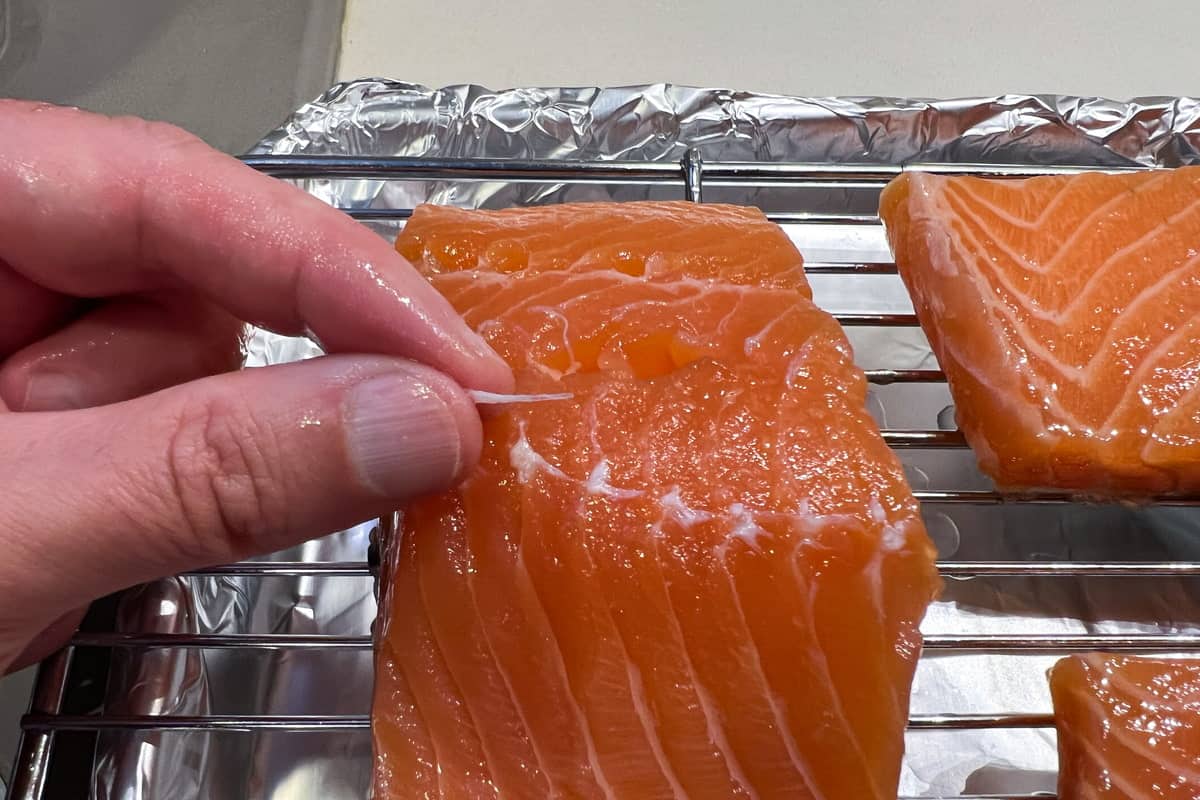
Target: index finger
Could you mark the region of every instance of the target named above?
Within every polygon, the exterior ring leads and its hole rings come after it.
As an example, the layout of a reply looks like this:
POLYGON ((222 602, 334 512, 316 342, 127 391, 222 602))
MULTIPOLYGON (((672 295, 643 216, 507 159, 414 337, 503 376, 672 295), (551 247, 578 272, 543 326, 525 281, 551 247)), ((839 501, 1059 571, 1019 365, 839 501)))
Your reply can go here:
POLYGON ((312 333, 330 352, 365 352, 403 356, 439 368, 469 388, 507 391, 513 378, 506 364, 466 326, 452 308, 389 244, 363 226, 294 187, 262 175, 176 128, 131 118, 114 119, 66 108, 0 99, 0 260, 32 281, 59 292, 84 297, 101 297, 155 289, 189 287, 243 319, 285 334, 312 333))

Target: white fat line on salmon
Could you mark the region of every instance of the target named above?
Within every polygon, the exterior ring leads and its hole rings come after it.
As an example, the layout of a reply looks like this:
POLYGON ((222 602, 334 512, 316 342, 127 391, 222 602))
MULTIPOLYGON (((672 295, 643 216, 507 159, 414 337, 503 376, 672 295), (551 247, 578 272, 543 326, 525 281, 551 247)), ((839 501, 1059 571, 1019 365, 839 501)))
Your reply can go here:
MULTIPOLYGON (((1105 285, 1111 266, 1120 263, 1121 259, 1143 247, 1147 243, 1153 241, 1165 226, 1159 226, 1109 254, 1099 266, 1095 267, 1082 286, 1074 291, 1062 307, 1055 309, 1044 309, 1034 302, 1025 303, 1025 310, 1029 314, 1045 321, 1060 323, 1067 319, 1077 308, 1088 300, 1090 289, 1097 285, 1105 285)), ((1191 271, 1196 265, 1195 254, 1180 266, 1173 269, 1149 287, 1139 289, 1139 299, 1144 298, 1157 287, 1177 285, 1180 275, 1191 271)), ((994 269, 995 279, 1013 296, 1026 300, 1026 294, 1009 280, 1007 274, 994 269)), ((1194 201, 1184 212, 1189 212, 1200 206, 1200 201, 1194 201)), ((1028 259, 1015 255, 1028 267, 1028 259)), ((1105 348, 1098 348, 1097 354, 1105 352, 1105 348)))
POLYGON ((745 650, 746 665, 756 673, 759 681, 766 691, 761 694, 775 722, 775 728, 782 742, 794 769, 811 796, 815 798, 822 796, 806 760, 802 758, 795 738, 792 734, 781 706, 781 698, 772 692, 762 662, 761 653, 751 637, 749 624, 736 582, 728 567, 727 560, 728 540, 716 548, 716 553, 721 564, 724 577, 731 592, 732 606, 740 619, 741 629, 749 643, 749 647, 745 650))
POLYGON ((671 491, 661 497, 659 503, 665 514, 685 527, 689 528, 699 523, 708 521, 712 519, 712 515, 705 511, 694 509, 684 503, 682 499, 679 486, 677 485, 672 487, 671 491))
MULTIPOLYGON (((1186 781, 1188 787, 1200 785, 1200 774, 1191 763, 1191 759, 1173 753, 1171 748, 1155 748, 1156 740, 1159 736, 1166 737, 1175 731, 1169 713, 1163 713, 1161 726, 1153 719, 1140 729, 1149 734, 1148 738, 1131 735, 1130 727, 1117 724, 1107 729, 1113 740, 1140 755, 1150 763, 1155 763, 1186 781), (1154 733, 1156 726, 1160 733, 1154 733)), ((1164 699, 1149 688, 1139 684, 1122 671, 1106 668, 1104 679, 1115 692, 1140 697, 1139 704, 1144 714, 1158 714, 1164 699)), ((1084 692, 1084 700, 1096 708, 1101 721, 1107 717, 1107 707, 1094 692, 1084 692)), ((1192 704, 1185 701, 1185 707, 1191 708, 1192 704)))
MULTIPOLYGON (((883 589, 885 582, 883 571, 884 562, 889 554, 882 546, 873 549, 870 560, 862 572, 866 579, 867 593, 870 597, 877 619, 884 620, 889 619, 883 589)), ((892 712, 898 718, 903 718, 905 714, 900 694, 894 691, 888 693, 892 712)), ((902 641, 904 637, 898 637, 893 644, 893 650, 899 657, 904 658, 902 641)), ((798 566, 793 559, 792 569, 796 571, 798 566)))
MULTIPOLYGON (((759 796, 744 771, 728 740, 720 713, 712 696, 699 678, 690 654, 683 640, 682 624, 672 603, 668 602, 666 607, 674 634, 681 646, 681 655, 704 717, 708 735, 719 751, 733 780, 740 786, 749 800, 759 800, 759 796)), ((679 488, 676 484, 669 493, 660 497, 659 502, 666 517, 672 517, 689 529, 694 523, 713 519, 711 514, 693 509, 681 501, 679 488)), ((651 528, 651 535, 657 538, 663 536, 662 525, 664 519, 659 519, 651 528)))
POLYGON ((792 313, 792 309, 789 309, 774 317, 755 333, 745 338, 743 345, 743 351, 746 356, 751 356, 762 344, 764 338, 770 333, 773 328, 792 313))
MULTIPOLYGON (((1119 724, 1113 725, 1108 724, 1109 709, 1096 693, 1085 689, 1081 691, 1071 689, 1079 694, 1090 715, 1105 731, 1105 739, 1132 751, 1137 755, 1169 772, 1176 766, 1165 759, 1170 749, 1150 748, 1137 737, 1131 741, 1128 727, 1119 724)), ((1106 775, 1115 790, 1121 792, 1121 796, 1130 798, 1151 797, 1148 793, 1142 793, 1143 785, 1134 782, 1138 778, 1114 771, 1106 767, 1108 760, 1091 737, 1083 734, 1075 737, 1076 746, 1082 749, 1089 760, 1095 763, 1098 769, 1106 775)), ((1187 769, 1178 776, 1182 779, 1188 780, 1187 769)))
POLYGON ((608 481, 610 470, 609 462, 602 457, 592 470, 585 485, 586 491, 590 494, 601 494, 619 499, 631 499, 643 496, 644 492, 640 490, 626 489, 612 486, 608 481))
MULTIPOLYGON (((1080 289, 1074 293, 1065 306, 1056 310, 1042 310, 1034 303, 1026 302, 1021 305, 1028 313, 1058 325, 1086 298, 1091 287, 1102 282, 1110 266, 1150 241, 1165 227, 1200 206, 1200 201, 1193 201, 1188 207, 1169 218, 1161 225, 1130 242, 1108 256, 1091 274, 1080 289)), ((1064 378, 1086 386, 1095 370, 1105 363, 1103 356, 1110 353, 1116 325, 1110 322, 1103 342, 1082 367, 1068 364, 1040 345, 1026 326, 998 307, 999 313, 1009 319, 1021 340, 1019 344, 1059 370, 1064 378)), ((1160 289, 1174 285, 1180 275, 1186 273, 1195 267, 1197 260, 1193 254, 1185 264, 1169 272, 1149 287, 1140 288, 1138 296, 1125 310, 1126 315, 1135 307, 1154 298, 1160 289)), ((996 246, 1015 263, 1023 264, 1027 270, 1040 274, 1052 273, 1058 262, 1069 249, 1062 245, 1045 267, 1037 267, 1022 255, 1011 250, 997 238, 996 246)), ((977 259, 980 276, 990 291, 993 277, 1011 295, 1021 300, 1027 300, 1024 291, 1013 285, 1006 274, 977 259), (984 267, 991 271, 984 275, 984 267)), ((1050 396, 1054 393, 1046 391, 1045 381, 1037 376, 1027 375, 1028 380, 1042 389, 1045 410, 1051 410, 1050 396)), ((1056 401, 1052 404, 1069 420, 1073 428, 1080 427, 1078 419, 1056 401)), ((952 215, 956 213, 952 205, 940 198, 938 204, 943 212, 952 215)), ((963 216, 979 222, 979 218, 965 207, 960 210, 963 216)), ((1093 215, 1122 199, 1122 195, 1098 208, 1093 215)), ((1110 420, 1124 399, 1124 394, 1110 412, 1110 420)), ((968 262, 972 259, 961 247, 957 247, 968 262)), ((962 236, 977 242, 971 234, 963 232, 962 236)), ((994 305, 989 292, 985 295, 990 305, 994 305)), ((1142 366, 1146 365, 1150 359, 1143 357, 1142 366)), ((1107 422, 1100 427, 1102 436, 1107 422)))
MULTIPOLYGON (((570 326, 568 318, 561 310, 549 306, 540 305, 529 307, 529 311, 541 313, 561 324, 562 328, 561 333, 563 347, 569 358, 570 362, 566 370, 562 372, 545 367, 545 371, 552 373, 557 373, 557 377, 576 373, 582 369, 582 364, 576 356, 570 342, 569 333, 570 326)), ((534 362, 540 367, 544 367, 540 362, 534 362)))
POLYGON ((758 537, 768 534, 766 530, 759 526, 753 514, 747 510, 742 503, 734 503, 728 509, 734 525, 728 536, 740 539, 746 543, 753 551, 760 552, 761 548, 758 542, 758 537))
POLYGON ((787 362, 785 374, 785 385, 789 388, 796 388, 796 378, 808 379, 811 374, 809 369, 814 350, 812 339, 817 334, 813 333, 787 362))
MULTIPOLYGON (((723 315, 711 329, 714 336, 719 337, 724 333, 730 320, 732 320, 740 309, 745 296, 744 292, 735 293, 734 302, 727 312, 723 315)), ((705 299, 714 300, 722 293, 722 289, 714 289, 709 293, 705 299)), ((690 301, 697 298, 689 298, 690 301)))
MULTIPOLYGON (((791 520, 800 525, 801 530, 816 532, 828 527, 855 528, 867 522, 860 516, 848 513, 830 514, 818 514, 813 511, 807 499, 801 499, 793 512, 767 512, 755 511, 740 503, 730 505, 723 516, 733 525, 726 538, 739 538, 755 551, 761 550, 759 539, 772 534, 758 523, 762 515, 781 521, 791 520)), ((881 526, 880 552, 893 552, 903 550, 908 544, 912 519, 903 519, 893 522, 888 520, 887 513, 876 495, 869 499, 867 510, 871 521, 881 526)), ((658 499, 665 516, 687 527, 714 519, 714 514, 692 508, 683 503, 679 487, 674 485, 671 490, 658 499)))
POLYGON ((495 393, 479 390, 468 390, 467 394, 475 404, 494 405, 522 403, 534 403, 570 399, 574 398, 573 393, 548 393, 516 394, 495 393))
MULTIPOLYGON (((1018 373, 1045 398, 1055 396, 1048 389, 1048 382, 1043 376, 1039 376, 1029 363, 1030 354, 1045 361, 1063 377, 1077 382, 1086 379, 1083 370, 1065 363, 1034 339, 1030 339, 1030 333, 1010 308, 995 299, 996 288, 984 270, 987 264, 972 253, 985 251, 983 245, 968 231, 957 232, 953 242, 949 237, 945 238, 948 259, 951 248, 958 253, 964 264, 976 263, 978 269, 967 271, 966 279, 976 287, 986 312, 1006 321, 1012 326, 1012 331, 1000 333, 1009 351, 1022 354, 1015 363, 1018 373)), ((985 386, 992 387, 995 379, 981 362, 957 355, 958 363, 985 386)), ((1055 399, 1058 412, 1071 428, 1083 427, 1080 419, 1055 399)), ((946 346, 951 352, 958 354, 959 349, 954 342, 947 342, 946 346)), ((953 215, 955 211, 943 204, 939 207, 944 214, 953 215)), ((1025 423, 1036 426, 1040 417, 1025 423)), ((1026 410, 1023 415, 1030 418, 1033 412, 1026 410)))
POLYGON ((869 512, 872 520, 882 526, 882 533, 879 541, 881 552, 896 552, 904 549, 908 541, 908 520, 901 520, 897 522, 890 522, 878 496, 872 495, 868 504, 869 512))
POLYGON ((664 779, 670 788, 675 800, 687 800, 688 795, 679 780, 671 763, 666 754, 653 721, 654 715, 646 701, 645 683, 639 668, 628 655, 628 651, 622 641, 622 647, 626 653, 625 663, 628 680, 631 692, 630 697, 647 742, 664 779))
MULTIPOLYGON (((692 658, 684 641, 682 625, 674 606, 669 600, 666 606, 669 617, 669 623, 681 648, 681 655, 703 714, 708 735, 720 753, 733 780, 740 786, 748 800, 759 800, 759 796, 743 769, 728 740, 721 714, 713 697, 698 676, 692 658)), ((710 520, 713 515, 692 509, 681 501, 678 486, 674 486, 669 493, 661 497, 659 502, 667 516, 673 517, 687 528, 696 522, 710 520)), ((662 519, 651 527, 653 537, 662 537, 662 519)))
POLYGON ((807 498, 801 498, 797 504, 793 516, 806 529, 812 531, 819 531, 827 522, 827 515, 822 515, 817 513, 812 510, 810 502, 807 498))
POLYGON ((541 454, 534 450, 527 439, 525 426, 523 422, 519 427, 519 437, 510 449, 510 463, 516 469, 518 480, 523 484, 528 483, 537 471, 543 470, 554 476, 564 480, 571 480, 568 476, 558 468, 548 462, 541 454))
MULTIPOLYGON (((893 522, 888 520, 887 513, 877 495, 872 495, 868 502, 868 512, 871 521, 882 526, 879 547, 880 552, 888 553, 901 551, 908 547, 914 519, 912 515, 905 517, 893 522)), ((847 529, 857 529, 867 522, 859 515, 848 513, 820 514, 813 511, 808 499, 804 498, 800 500, 791 516, 801 527, 802 531, 816 533, 830 526, 847 529)))

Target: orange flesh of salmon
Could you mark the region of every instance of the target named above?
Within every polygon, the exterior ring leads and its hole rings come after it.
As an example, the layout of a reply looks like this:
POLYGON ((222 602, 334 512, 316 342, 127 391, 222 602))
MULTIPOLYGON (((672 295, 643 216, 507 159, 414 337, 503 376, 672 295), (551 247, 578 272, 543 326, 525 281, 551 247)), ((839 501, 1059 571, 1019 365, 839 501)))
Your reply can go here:
POLYGON ((1051 671, 1051 684, 1059 742, 1059 800, 1107 798, 1126 800, 1193 800, 1200 795, 1200 662, 1089 654, 1062 659, 1051 671))
POLYGON ((485 420, 483 461, 460 487, 407 508, 397 565, 385 591, 386 625, 379 633, 374 720, 377 798, 895 798, 911 682, 920 647, 918 624, 938 587, 933 552, 899 465, 865 410, 866 382, 837 323, 812 303, 799 254, 783 232, 754 209, 681 203, 568 205, 496 212, 420 207, 395 244, 514 368, 519 394, 570 393, 570 399, 510 405, 485 420))
POLYGON ((1200 167, 1139 173, 1063 175, 1011 181, 906 173, 883 191, 881 211, 902 277, 912 296, 918 318, 948 378, 960 426, 984 469, 1003 489, 1061 488, 1099 496, 1136 496, 1200 491, 1200 167))

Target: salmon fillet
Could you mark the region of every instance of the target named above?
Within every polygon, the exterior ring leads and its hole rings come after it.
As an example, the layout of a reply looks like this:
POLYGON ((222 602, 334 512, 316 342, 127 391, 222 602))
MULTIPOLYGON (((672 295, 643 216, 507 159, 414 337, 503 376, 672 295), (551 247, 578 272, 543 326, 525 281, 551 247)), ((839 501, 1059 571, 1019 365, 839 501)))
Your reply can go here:
POLYGON ((518 393, 558 398, 510 405, 485 419, 483 462, 458 489, 409 506, 378 636, 374 717, 376 798, 887 798, 896 796, 911 679, 920 647, 918 624, 937 587, 932 548, 899 465, 865 411, 866 382, 836 321, 812 304, 800 256, 785 234, 754 209, 682 203, 576 204, 495 212, 418 208, 395 245, 515 369, 518 393))
POLYGON ((1108 798, 1124 800, 1193 800, 1200 795, 1200 663, 1096 654, 1065 657, 1051 670, 1051 684, 1059 742, 1060 766, 1058 800, 1108 798))
POLYGON ((960 426, 984 470, 1003 489, 1061 488, 1091 495, 1131 497, 1200 491, 1200 167, 1138 173, 1049 176, 1023 180, 992 180, 905 173, 883 191, 881 210, 900 273, 912 297, 917 316, 948 378, 960 426))

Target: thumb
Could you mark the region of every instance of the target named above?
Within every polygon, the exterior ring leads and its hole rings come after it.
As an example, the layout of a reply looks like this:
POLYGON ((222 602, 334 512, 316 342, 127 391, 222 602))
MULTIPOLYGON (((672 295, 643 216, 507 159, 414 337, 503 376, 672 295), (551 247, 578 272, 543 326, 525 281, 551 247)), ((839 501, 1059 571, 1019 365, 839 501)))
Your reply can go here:
POLYGON ((93 409, 50 413, 0 414, 0 595, 0 638, 9 624, 19 630, 47 622, 108 592, 165 575, 279 549, 384 514, 408 498, 447 486, 478 458, 481 439, 479 419, 471 401, 452 380, 426 367, 389 358, 334 356, 208 378, 131 401, 93 409))

